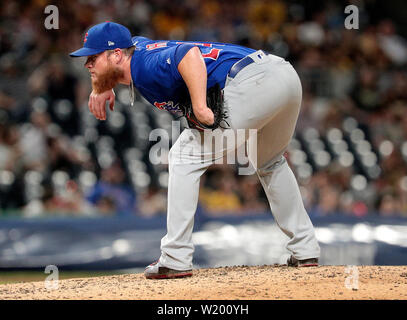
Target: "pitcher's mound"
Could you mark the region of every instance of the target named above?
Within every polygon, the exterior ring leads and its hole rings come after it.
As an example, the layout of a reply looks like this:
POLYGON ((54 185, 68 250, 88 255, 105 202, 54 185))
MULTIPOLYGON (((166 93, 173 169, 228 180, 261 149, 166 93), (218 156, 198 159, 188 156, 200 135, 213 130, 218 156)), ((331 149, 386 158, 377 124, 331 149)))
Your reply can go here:
POLYGON ((238 266, 207 269, 196 269, 192 277, 180 279, 162 280, 146 280, 143 274, 131 274, 78 279, 60 280, 58 284, 58 289, 50 290, 45 287, 45 282, 36 282, 0 285, 0 299, 101 299, 168 300, 203 300, 208 299, 212 300, 267 299, 315 299, 319 300, 334 299, 407 299, 407 266, 359 266, 355 267, 339 266, 326 266, 303 268, 291 268, 284 266, 238 266))

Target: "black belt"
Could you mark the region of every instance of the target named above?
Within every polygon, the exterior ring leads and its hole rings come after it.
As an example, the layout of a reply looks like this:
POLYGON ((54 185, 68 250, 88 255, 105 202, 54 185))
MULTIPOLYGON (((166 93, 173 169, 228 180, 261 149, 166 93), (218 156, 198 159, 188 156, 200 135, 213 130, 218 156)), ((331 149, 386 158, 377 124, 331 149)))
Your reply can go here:
POLYGON ((247 56, 244 58, 243 58, 233 65, 228 74, 228 75, 230 78, 234 78, 237 74, 239 72, 245 67, 251 64, 252 63, 254 63, 254 61, 251 57, 247 56))

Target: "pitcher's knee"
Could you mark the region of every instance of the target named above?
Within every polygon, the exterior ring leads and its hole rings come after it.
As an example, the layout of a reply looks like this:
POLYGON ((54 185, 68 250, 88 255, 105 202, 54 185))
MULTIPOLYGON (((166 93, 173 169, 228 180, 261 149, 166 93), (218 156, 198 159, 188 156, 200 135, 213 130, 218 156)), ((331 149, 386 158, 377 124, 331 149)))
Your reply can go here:
POLYGON ((270 160, 269 162, 265 163, 262 167, 258 168, 258 170, 257 171, 260 177, 268 175, 278 168, 282 166, 286 161, 285 157, 282 154, 279 158, 270 160))

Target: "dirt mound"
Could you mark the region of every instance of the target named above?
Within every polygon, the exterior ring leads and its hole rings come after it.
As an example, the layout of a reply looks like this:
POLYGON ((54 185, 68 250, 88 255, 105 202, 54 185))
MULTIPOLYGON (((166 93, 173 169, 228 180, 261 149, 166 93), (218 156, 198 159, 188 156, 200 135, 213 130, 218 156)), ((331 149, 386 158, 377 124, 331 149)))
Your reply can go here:
POLYGON ((359 266, 355 269, 344 266, 325 266, 305 268, 289 268, 285 266, 237 266, 208 269, 200 269, 194 270, 194 276, 190 278, 163 280, 146 280, 143 274, 133 274, 62 280, 58 284, 58 289, 52 290, 45 288, 45 282, 35 282, 0 285, 0 299, 93 299, 110 300, 114 299, 161 300, 204 300, 208 299, 231 300, 243 300, 260 299, 264 300, 293 299, 305 300, 312 299, 364 299, 407 299, 407 266, 359 266))

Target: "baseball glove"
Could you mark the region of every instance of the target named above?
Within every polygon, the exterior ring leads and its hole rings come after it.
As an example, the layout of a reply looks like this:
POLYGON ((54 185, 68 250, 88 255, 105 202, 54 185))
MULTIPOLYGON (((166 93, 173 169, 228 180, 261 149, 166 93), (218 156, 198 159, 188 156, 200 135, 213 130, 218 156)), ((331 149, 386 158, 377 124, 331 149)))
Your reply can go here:
POLYGON ((219 84, 215 85, 207 90, 207 104, 208 108, 210 108, 214 115, 214 123, 209 126, 202 123, 197 119, 193 112, 192 103, 189 94, 183 101, 179 103, 179 106, 188 123, 190 129, 197 129, 201 131, 205 129, 209 129, 214 130, 217 128, 226 128, 222 126, 222 121, 229 125, 226 121, 227 117, 228 117, 227 113, 224 109, 224 100, 222 91, 219 84))

